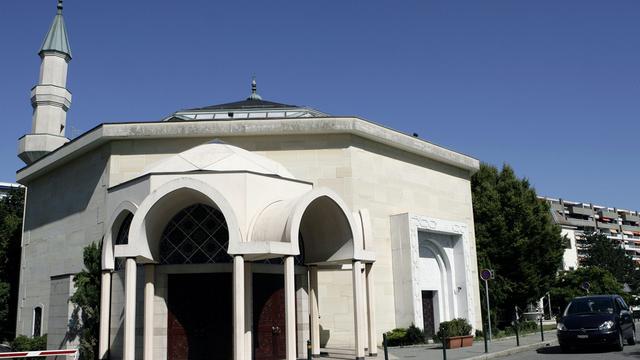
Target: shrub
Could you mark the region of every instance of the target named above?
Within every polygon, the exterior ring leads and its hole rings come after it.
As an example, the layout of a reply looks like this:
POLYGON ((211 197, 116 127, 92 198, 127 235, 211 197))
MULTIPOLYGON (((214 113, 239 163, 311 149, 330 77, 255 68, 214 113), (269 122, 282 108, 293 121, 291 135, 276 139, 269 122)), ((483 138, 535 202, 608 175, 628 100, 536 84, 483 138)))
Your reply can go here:
POLYGON ((472 327, 465 318, 457 318, 450 321, 441 322, 437 336, 441 339, 458 336, 462 336, 471 335, 472 327))
POLYGON ((539 326, 537 322, 528 320, 529 321, 524 321, 519 323, 519 331, 522 332, 534 332, 539 330, 539 326))
POLYGON ((419 328, 413 324, 406 330, 405 340, 407 344, 417 344, 424 343, 425 339, 425 335, 423 331, 419 328))
POLYGON ((406 336, 406 329, 400 328, 396 328, 386 333, 387 343, 388 346, 395 346, 404 345, 404 340, 406 336))
POLYGON ((387 343, 388 346, 398 346, 407 345, 420 344, 425 342, 425 336, 423 331, 419 328, 412 324, 409 328, 397 328, 390 331, 386 333, 387 343))
MULTIPOLYGON (((17 336, 11 343, 12 351, 28 351, 45 350, 47 345, 47 335, 46 335, 33 337, 33 338, 22 335, 17 336)), ((43 357, 37 357, 33 359, 46 359, 43 357)))

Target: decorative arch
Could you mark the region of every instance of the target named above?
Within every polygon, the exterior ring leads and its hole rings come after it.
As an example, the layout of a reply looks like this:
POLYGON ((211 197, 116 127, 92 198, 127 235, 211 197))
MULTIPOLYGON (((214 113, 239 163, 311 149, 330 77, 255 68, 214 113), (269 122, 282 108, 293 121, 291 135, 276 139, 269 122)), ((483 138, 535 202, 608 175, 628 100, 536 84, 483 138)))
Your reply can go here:
POLYGON ((115 268, 114 246, 116 245, 116 239, 121 229, 121 226, 128 216, 133 215, 137 212, 138 206, 131 201, 125 200, 119 204, 113 212, 107 227, 107 232, 103 240, 101 261, 103 270, 114 270, 115 268))
POLYGON ((346 263, 358 258, 358 248, 356 244, 362 244, 362 238, 346 204, 335 192, 325 188, 319 188, 309 192, 297 201, 288 218, 285 233, 290 239, 292 248, 299 249, 299 234, 304 238, 304 246, 305 256, 307 264, 332 263, 340 262, 346 263))
MULTIPOLYGON (((186 177, 182 177, 167 182, 149 194, 140 205, 139 209, 133 217, 129 234, 129 244, 126 251, 122 251, 122 256, 138 257, 141 262, 158 262, 160 258, 159 246, 162 233, 169 220, 185 207, 199 203, 207 205, 219 210, 226 221, 229 232, 229 250, 233 243, 242 243, 242 237, 239 227, 237 217, 229 202, 219 191, 202 181, 186 177)), ((230 255, 234 254, 228 251, 230 255)))
MULTIPOLYGON (((433 253, 441 275, 440 278, 440 282, 441 294, 439 294, 439 301, 440 309, 439 313, 440 317, 440 321, 444 321, 449 320, 455 316, 451 311, 451 301, 455 301, 455 297, 451 288, 451 284, 453 284, 453 269, 450 260, 443 247, 436 241, 425 236, 424 239, 424 244, 427 249, 433 253)), ((456 303, 452 304, 454 309, 456 308, 456 303)))

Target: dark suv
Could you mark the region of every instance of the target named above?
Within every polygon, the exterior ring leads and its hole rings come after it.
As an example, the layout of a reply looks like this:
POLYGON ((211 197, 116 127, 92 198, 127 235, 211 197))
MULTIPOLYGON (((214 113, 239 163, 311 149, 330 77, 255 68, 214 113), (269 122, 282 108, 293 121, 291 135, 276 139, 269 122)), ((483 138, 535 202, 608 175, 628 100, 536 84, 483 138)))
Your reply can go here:
POLYGON ((630 309, 621 297, 617 295, 594 295, 575 298, 569 303, 557 325, 557 336, 562 351, 569 351, 571 346, 580 345, 607 344, 613 345, 618 350, 622 350, 625 340, 631 345, 635 344, 635 327, 630 309))

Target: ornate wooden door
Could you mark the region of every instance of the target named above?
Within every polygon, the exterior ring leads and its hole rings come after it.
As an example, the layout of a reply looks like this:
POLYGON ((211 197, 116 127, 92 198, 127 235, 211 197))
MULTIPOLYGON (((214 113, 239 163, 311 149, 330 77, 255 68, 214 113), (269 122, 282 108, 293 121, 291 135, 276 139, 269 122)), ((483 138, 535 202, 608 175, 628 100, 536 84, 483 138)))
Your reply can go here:
POLYGON ((423 328, 425 335, 425 339, 430 339, 435 335, 434 314, 433 302, 434 292, 432 291, 422 291, 422 299, 423 321, 423 328))
POLYGON ((286 341, 284 287, 284 282, 283 275, 277 274, 254 274, 253 285, 254 283, 253 296, 254 304, 253 308, 254 326, 256 333, 254 337, 254 356, 255 360, 271 360, 284 359, 286 356, 286 341))

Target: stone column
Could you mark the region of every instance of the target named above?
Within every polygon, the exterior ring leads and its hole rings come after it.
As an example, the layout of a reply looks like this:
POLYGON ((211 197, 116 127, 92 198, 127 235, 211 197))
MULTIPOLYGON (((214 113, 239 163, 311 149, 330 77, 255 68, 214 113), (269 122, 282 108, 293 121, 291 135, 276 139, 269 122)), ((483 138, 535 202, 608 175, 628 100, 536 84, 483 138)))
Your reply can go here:
POLYGON ((104 270, 103 269, 101 279, 100 315, 99 351, 99 359, 104 360, 108 359, 109 341, 110 313, 111 287, 111 270, 104 270))
POLYGON ((253 359, 252 353, 253 349, 253 343, 252 339, 253 331, 253 308, 252 310, 253 302, 252 280, 253 276, 252 269, 252 265, 250 262, 246 262, 244 267, 245 273, 245 330, 244 342, 245 348, 245 359, 253 359))
POLYGON ((364 330, 363 341, 363 346, 365 350, 366 355, 370 350, 369 339, 367 331, 369 327, 368 311, 367 306, 367 292, 366 285, 367 287, 366 276, 366 263, 362 263, 362 273, 361 271, 362 278, 362 296, 364 304, 363 317, 364 321, 362 325, 362 329, 364 330))
POLYGON ((375 357, 377 354, 377 336, 375 312, 374 281, 372 271, 372 263, 365 265, 366 281, 366 300, 368 323, 368 330, 369 356, 375 357))
POLYGON ((285 280, 284 285, 285 289, 285 313, 286 335, 286 360, 297 360, 296 345, 296 333, 295 310, 295 285, 294 262, 294 256, 286 256, 284 264, 285 266, 285 280))
POLYGON ((311 344, 313 357, 320 357, 320 339, 319 318, 318 295, 318 270, 317 266, 309 266, 309 295, 310 335, 311 344))
POLYGON ((135 350, 136 296, 136 278, 137 266, 135 258, 127 258, 125 265, 125 301, 124 308, 125 312, 124 321, 124 333, 123 356, 123 360, 135 360, 135 350))
POLYGON ((155 290, 155 264, 145 264, 144 267, 145 282, 144 289, 144 330, 143 353, 143 360, 153 360, 153 347, 154 325, 154 312, 155 290))
POLYGON ((244 259, 242 255, 235 255, 233 258, 233 336, 233 360, 241 360, 245 359, 245 352, 244 341, 245 333, 244 329, 245 325, 245 305, 244 282, 245 278, 244 271, 244 259))
POLYGON ((352 267, 353 288, 354 308, 354 324, 355 346, 355 356, 356 360, 363 360, 365 355, 364 348, 365 337, 364 322, 364 311, 365 303, 363 293, 362 271, 363 269, 362 262, 354 259, 352 267))

